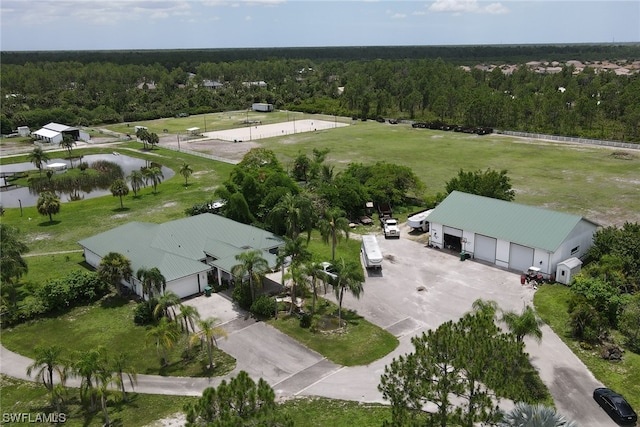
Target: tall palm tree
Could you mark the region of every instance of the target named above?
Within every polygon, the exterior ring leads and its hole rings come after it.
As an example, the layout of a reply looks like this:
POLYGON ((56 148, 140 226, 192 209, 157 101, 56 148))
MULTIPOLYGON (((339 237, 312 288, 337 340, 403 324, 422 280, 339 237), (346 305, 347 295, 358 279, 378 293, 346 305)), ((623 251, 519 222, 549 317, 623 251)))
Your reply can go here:
POLYGON ((254 250, 246 251, 239 254, 234 258, 240 263, 232 267, 231 273, 242 282, 244 282, 245 277, 248 277, 251 295, 251 302, 255 301, 255 285, 261 283, 261 278, 269 269, 268 263, 262 256, 262 251, 255 249, 254 250))
POLYGON ((5 287, 7 283, 18 279, 28 271, 28 266, 22 255, 30 250, 28 246, 20 240, 20 231, 14 227, 0 222, 0 240, 1 244, 0 259, 0 277, 5 287))
POLYGON ((189 164, 188 165, 185 161, 181 166, 179 170, 180 175, 182 175, 185 179, 185 186, 188 186, 188 179, 193 173, 193 171, 189 164))
POLYGON ((115 374, 107 370, 102 370, 96 374, 96 394, 100 399, 101 408, 103 413, 104 421, 103 426, 109 427, 111 424, 108 411, 108 407, 107 403, 110 390, 110 386, 117 383, 117 378, 115 374))
POLYGON ((123 196, 129 195, 129 188, 125 180, 121 179, 117 179, 110 185, 110 191, 114 197, 119 197, 121 208, 123 208, 123 196))
POLYGON ((141 171, 137 170, 133 170, 128 177, 132 189, 134 193, 134 197, 137 197, 137 192, 143 187, 145 183, 145 179, 143 174, 141 171))
POLYGON ((160 296, 157 300, 153 312, 154 317, 158 318, 163 316, 171 320, 176 318, 176 314, 173 306, 180 304, 180 297, 172 291, 169 291, 160 296))
POLYGON ((284 268, 287 263, 292 264, 300 264, 310 260, 312 255, 307 248, 307 243, 301 236, 297 236, 295 239, 291 239, 285 236, 284 238, 286 246, 279 248, 277 259, 277 268, 282 268, 282 285, 284 285, 284 268))
POLYGON ((302 194, 295 195, 288 191, 273 208, 269 214, 268 221, 273 225, 277 227, 284 227, 285 231, 285 236, 294 241, 301 232, 301 231, 306 230, 308 234, 308 240, 310 240, 310 234, 313 227, 314 217, 313 207, 310 199, 306 196, 302 194))
POLYGON ((120 388, 122 395, 123 402, 128 402, 125 385, 125 376, 128 380, 131 387, 133 389, 137 383, 137 374, 134 367, 129 363, 130 357, 125 353, 120 352, 112 359, 110 367, 116 376, 115 381, 116 385, 120 388))
POLYGON ((80 393, 82 398, 86 398, 88 395, 92 410, 95 409, 97 395, 96 384, 96 377, 99 372, 106 368, 106 349, 102 346, 89 350, 76 352, 71 368, 73 375, 80 377, 81 379, 80 393))
POLYGON ((527 305, 520 315, 511 311, 503 312, 501 320, 505 322, 511 333, 515 335, 518 342, 522 342, 525 336, 530 336, 540 342, 542 338, 542 332, 540 328, 543 324, 542 320, 537 315, 532 307, 527 305))
POLYGON ((143 295, 147 295, 149 303, 154 295, 164 293, 166 286, 166 280, 158 268, 154 267, 149 269, 143 266, 138 269, 136 273, 136 278, 141 282, 143 295))
POLYGON ((62 348, 54 345, 49 347, 35 346, 35 357, 32 364, 28 366, 26 372, 27 376, 31 377, 32 373, 37 370, 35 374, 36 379, 43 382, 43 384, 51 394, 52 402, 54 399, 54 371, 58 376, 61 384, 65 384, 67 376, 68 369, 62 357, 62 348))
POLYGON ((180 336, 180 332, 176 322, 169 321, 166 317, 162 317, 156 326, 147 332, 147 340, 153 340, 155 344, 157 353, 162 356, 163 362, 163 366, 167 366, 169 364, 168 359, 168 351, 172 349, 174 345, 178 340, 180 336))
POLYGON ((214 346, 217 347, 217 337, 226 337, 227 335, 224 329, 215 325, 218 319, 212 318, 198 320, 197 325, 199 330, 190 337, 190 344, 192 345, 198 342, 206 345, 209 362, 209 369, 213 369, 215 367, 213 359, 213 350, 214 346))
POLYGON ((499 423, 499 427, 578 427, 574 421, 568 420, 563 416, 557 413, 554 408, 548 407, 541 404, 532 405, 521 402, 517 402, 512 410, 504 416, 503 420, 499 423))
POLYGON ((143 175, 147 180, 151 182, 154 189, 154 194, 157 193, 157 186, 161 181, 164 177, 161 168, 157 167, 151 167, 143 169, 143 175))
POLYGON ((71 164, 71 168, 73 168, 72 157, 72 150, 74 145, 77 145, 77 143, 72 136, 64 134, 62 141, 60 141, 59 146, 64 149, 67 150, 69 158, 71 164))
POLYGON ((198 320, 200 320, 200 315, 196 307, 190 305, 180 304, 179 308, 179 312, 177 318, 179 319, 183 329, 187 335, 191 332, 195 332, 195 325, 198 320))
POLYGON ((144 149, 146 150, 147 148, 147 144, 149 140, 150 134, 147 129, 140 127, 136 132, 136 136, 139 140, 143 142, 144 149))
POLYGON ((42 177, 42 169, 45 163, 47 163, 50 159, 48 155, 41 147, 37 146, 28 154, 27 159, 30 162, 39 170, 40 178, 42 177))
POLYGON ((321 263, 317 262, 311 262, 304 265, 303 270, 304 274, 309 278, 308 283, 311 289, 312 293, 312 308, 311 313, 314 314, 317 299, 317 295, 319 280, 322 275, 322 267, 321 263))
POLYGON ((60 200, 54 193, 50 192, 42 192, 39 196, 36 207, 39 213, 44 216, 48 216, 50 222, 53 222, 52 215, 59 213, 61 204, 60 200))
POLYGON ((332 261, 335 261, 335 250, 338 243, 344 234, 347 240, 349 237, 349 222, 345 216, 345 212, 340 209, 336 208, 326 209, 324 216, 319 220, 318 225, 323 241, 326 244, 331 243, 332 251, 332 261))
POLYGON ((133 273, 130 260, 122 254, 115 252, 110 252, 102 258, 97 270, 98 276, 104 281, 114 286, 118 294, 121 294, 122 284, 122 280, 129 281, 133 275, 133 273))
POLYGON ((364 290, 363 285, 364 279, 361 267, 359 263, 347 262, 342 258, 334 264, 337 277, 332 285, 333 285, 336 298, 338 301, 338 315, 339 325, 341 325, 341 309, 345 292, 351 293, 354 297, 359 298, 361 294, 364 290))
POLYGON ((490 318, 495 319, 497 312, 499 308, 497 303, 492 300, 488 300, 478 299, 473 302, 472 307, 474 311, 490 318))
POLYGON ((296 295, 297 287, 305 282, 306 276, 304 273, 303 269, 298 263, 292 264, 287 275, 291 280, 291 301, 289 314, 293 314, 293 308, 296 303, 296 295))
POLYGON ((151 146, 151 150, 152 149, 159 143, 159 136, 155 133, 150 133, 148 137, 148 142, 151 146))

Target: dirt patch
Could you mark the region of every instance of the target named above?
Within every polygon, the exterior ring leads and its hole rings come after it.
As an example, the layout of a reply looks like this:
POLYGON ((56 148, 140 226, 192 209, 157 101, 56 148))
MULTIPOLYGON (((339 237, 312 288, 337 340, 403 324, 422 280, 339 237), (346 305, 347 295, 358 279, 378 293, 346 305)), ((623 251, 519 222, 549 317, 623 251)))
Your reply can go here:
POLYGON ((41 233, 33 236, 30 240, 33 241, 38 241, 47 240, 51 238, 52 236, 51 234, 45 233, 41 233))

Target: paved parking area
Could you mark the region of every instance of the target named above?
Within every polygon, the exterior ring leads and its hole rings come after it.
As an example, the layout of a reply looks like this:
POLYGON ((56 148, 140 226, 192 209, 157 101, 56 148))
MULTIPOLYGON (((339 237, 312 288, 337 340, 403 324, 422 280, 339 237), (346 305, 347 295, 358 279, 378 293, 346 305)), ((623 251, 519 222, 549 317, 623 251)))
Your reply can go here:
MULTIPOLYGON (((378 235, 378 242, 385 258, 381 273, 370 273, 366 279, 363 293, 359 300, 346 293, 343 306, 355 310, 367 319, 397 336, 400 341, 399 347, 389 355, 366 366, 352 367, 341 367, 334 364, 263 323, 257 322, 238 311, 227 297, 220 295, 193 299, 203 317, 209 314, 221 319, 230 337, 220 342, 220 347, 238 359, 237 371, 243 368, 255 378, 263 377, 273 386, 278 396, 306 395, 367 402, 384 402, 377 387, 385 366, 395 357, 413 351, 410 338, 449 320, 454 320, 471 310, 473 301, 479 298, 496 301, 501 309, 521 311, 526 304, 532 304, 535 289, 520 284, 519 274, 469 260, 463 262, 454 254, 427 247, 422 243, 406 238, 386 240, 378 235)), ((542 343, 526 340, 526 348, 543 380, 550 389, 560 413, 587 427, 616 426, 591 398, 592 390, 601 385, 581 362, 550 328, 544 326, 542 343)), ((329 292, 326 298, 333 298, 329 292)))

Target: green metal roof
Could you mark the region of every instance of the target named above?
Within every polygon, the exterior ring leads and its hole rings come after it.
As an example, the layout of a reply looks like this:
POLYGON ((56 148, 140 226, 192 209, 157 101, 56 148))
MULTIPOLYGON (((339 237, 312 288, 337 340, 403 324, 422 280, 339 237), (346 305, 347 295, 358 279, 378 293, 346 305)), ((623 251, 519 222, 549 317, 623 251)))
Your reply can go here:
POLYGON ((554 253, 576 226, 583 220, 595 224, 579 216, 520 204, 456 191, 452 191, 447 198, 438 205, 428 217, 429 222, 441 224, 449 227, 456 228, 534 248, 542 249, 554 253))
POLYGON ((211 264, 228 272, 237 262, 234 256, 249 249, 265 250, 264 257, 273 268, 276 257, 266 251, 284 244, 281 238, 267 231, 231 220, 218 215, 206 213, 161 224, 132 222, 80 241, 80 245, 102 257, 111 252, 120 253, 130 259, 134 273, 140 267, 158 267, 168 282, 183 277, 211 269, 203 262, 208 254, 216 258, 211 264))

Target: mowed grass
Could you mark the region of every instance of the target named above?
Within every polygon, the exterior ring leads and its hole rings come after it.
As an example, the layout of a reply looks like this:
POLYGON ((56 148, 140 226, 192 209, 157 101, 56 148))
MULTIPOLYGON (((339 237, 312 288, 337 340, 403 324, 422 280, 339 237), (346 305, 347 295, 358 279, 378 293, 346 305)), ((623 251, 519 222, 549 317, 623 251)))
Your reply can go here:
POLYGON ((295 426, 340 427, 379 427, 386 421, 391 421, 391 408, 386 405, 321 398, 295 398, 279 404, 279 410, 290 416, 295 426))
POLYGON ((560 337, 582 361, 596 377, 607 386, 623 394, 634 408, 640 408, 640 355, 627 350, 624 354, 623 360, 619 362, 610 362, 600 358, 598 346, 591 349, 582 348, 579 343, 571 337, 568 325, 569 318, 568 309, 571 292, 567 286, 557 285, 545 285, 539 288, 534 297, 534 304, 539 315, 560 337))
MULTIPOLYGON (((120 396, 114 393, 108 398, 108 411, 113 426, 142 426, 147 425, 161 418, 167 417, 182 411, 184 405, 195 400, 195 397, 154 395, 133 393, 128 394, 129 403, 123 404, 120 400, 120 396)), ((40 384, 15 379, 0 375, 0 385, 2 392, 0 396, 0 405, 3 413, 31 413, 33 418, 39 413, 48 414, 55 411, 49 404, 50 399, 47 390, 40 384)), ((80 392, 76 389, 67 389, 66 401, 62 411, 67 416, 64 426, 75 427, 91 427, 104 426, 103 414, 99 408, 93 413, 83 410, 78 398, 80 392)), ((34 425, 29 423, 12 423, 9 425, 34 425)))
POLYGON ((64 349, 63 357, 72 360, 75 351, 84 351, 104 346, 113 357, 119 351, 128 354, 130 363, 137 373, 144 374, 183 376, 219 376, 230 372, 235 366, 235 359, 222 351, 215 350, 216 367, 212 372, 206 369, 206 352, 196 345, 193 350, 193 358, 183 361, 182 354, 188 347, 188 338, 185 333, 169 353, 169 366, 162 366, 162 356, 156 350, 155 341, 147 336, 150 327, 135 325, 133 321, 133 309, 136 303, 114 296, 109 296, 92 305, 73 308, 62 315, 33 320, 2 331, 2 343, 6 348, 30 358, 35 357, 35 347, 57 345, 64 349))

